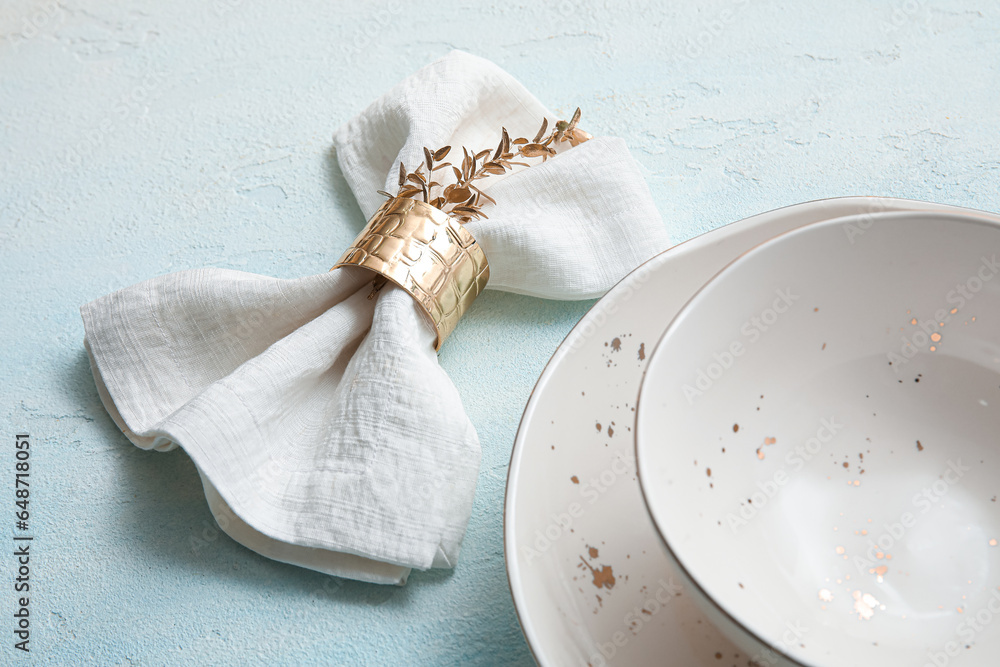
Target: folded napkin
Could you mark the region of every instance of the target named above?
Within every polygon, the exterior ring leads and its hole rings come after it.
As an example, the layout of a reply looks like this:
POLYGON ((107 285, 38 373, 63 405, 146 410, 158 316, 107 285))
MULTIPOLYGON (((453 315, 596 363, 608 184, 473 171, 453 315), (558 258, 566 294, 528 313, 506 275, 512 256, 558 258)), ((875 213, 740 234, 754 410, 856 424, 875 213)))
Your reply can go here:
MULTIPOLYGON (((434 327, 409 293, 389 283, 372 298, 372 274, 361 269, 319 273, 291 281, 223 269, 198 269, 158 277, 95 300, 81 309, 93 372, 104 406, 136 447, 165 451, 181 446, 197 465, 209 504, 221 528, 234 539, 264 556, 339 576, 372 582, 404 584, 411 568, 454 567, 470 514, 480 459, 480 445, 456 389, 437 361, 434 327)), ((668 246, 667 236, 642 176, 621 139, 597 137, 531 167, 480 181, 497 204, 484 209, 490 218, 465 224, 485 252, 492 273, 487 287, 559 300, 598 297, 633 268, 668 246)), ((502 126, 516 136, 531 136, 544 118, 558 120, 521 85, 491 62, 455 51, 415 73, 346 124, 335 135, 336 152, 344 174, 366 216, 372 215, 385 200, 376 190, 396 191, 400 160, 409 167, 421 163, 424 147, 496 145, 502 126)), ((343 248, 330 248, 332 264, 343 248)))

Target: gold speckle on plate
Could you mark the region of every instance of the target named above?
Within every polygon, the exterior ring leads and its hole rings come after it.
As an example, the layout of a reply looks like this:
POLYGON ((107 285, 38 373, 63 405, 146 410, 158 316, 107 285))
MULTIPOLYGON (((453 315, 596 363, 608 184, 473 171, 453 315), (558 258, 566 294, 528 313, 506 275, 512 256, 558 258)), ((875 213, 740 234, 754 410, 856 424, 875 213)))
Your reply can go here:
POLYGON ((591 573, 593 577, 593 585, 598 588, 605 588, 609 590, 614 588, 616 581, 613 571, 612 566, 608 565, 604 565, 599 569, 592 567, 581 557, 581 561, 591 573))
POLYGON ((864 620, 869 620, 873 617, 875 608, 885 609, 874 596, 868 593, 864 593, 860 590, 852 591, 852 596, 854 600, 853 608, 858 615, 859 619, 864 620))

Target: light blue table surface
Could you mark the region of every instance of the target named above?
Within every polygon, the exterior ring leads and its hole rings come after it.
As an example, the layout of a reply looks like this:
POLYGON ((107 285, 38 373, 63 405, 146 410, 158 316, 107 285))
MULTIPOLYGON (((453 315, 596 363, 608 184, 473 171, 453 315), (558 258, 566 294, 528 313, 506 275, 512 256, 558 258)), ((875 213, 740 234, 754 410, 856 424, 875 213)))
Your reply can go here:
POLYGON ((559 113, 582 106, 586 130, 624 137, 643 168, 665 223, 677 242, 755 213, 808 199, 875 193, 1000 211, 1000 4, 925 0, 885 3, 724 0, 709 2, 471 2, 194 0, 117 2, 3 0, 0 13, 0 517, 5 535, 14 532, 14 435, 25 430, 32 435, 32 652, 28 658, 13 649, 14 559, 7 544, 0 548, 0 664, 22 659, 45 665, 328 664, 441 665, 531 664, 509 594, 503 562, 502 507, 507 468, 516 429, 530 390, 552 351, 592 302, 560 303, 491 292, 479 299, 440 355, 482 439, 483 460, 472 518, 457 569, 414 574, 404 588, 345 582, 259 557, 215 531, 195 470, 184 453, 140 452, 118 431, 99 403, 82 344, 81 303, 164 272, 210 265, 282 277, 307 276, 327 269, 364 222, 331 152, 332 131, 410 72, 456 48, 492 58, 559 113))

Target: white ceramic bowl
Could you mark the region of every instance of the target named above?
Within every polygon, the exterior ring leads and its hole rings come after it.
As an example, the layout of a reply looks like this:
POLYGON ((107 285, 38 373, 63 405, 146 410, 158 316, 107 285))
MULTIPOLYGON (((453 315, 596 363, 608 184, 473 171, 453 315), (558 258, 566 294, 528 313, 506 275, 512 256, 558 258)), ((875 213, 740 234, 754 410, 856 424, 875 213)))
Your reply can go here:
POLYGON ((640 391, 636 429, 639 478, 649 511, 671 556, 715 623, 761 665, 996 665, 1000 645, 1000 323, 1000 225, 970 216, 918 213, 887 213, 841 218, 786 233, 738 258, 703 288, 676 317, 653 352, 640 391))

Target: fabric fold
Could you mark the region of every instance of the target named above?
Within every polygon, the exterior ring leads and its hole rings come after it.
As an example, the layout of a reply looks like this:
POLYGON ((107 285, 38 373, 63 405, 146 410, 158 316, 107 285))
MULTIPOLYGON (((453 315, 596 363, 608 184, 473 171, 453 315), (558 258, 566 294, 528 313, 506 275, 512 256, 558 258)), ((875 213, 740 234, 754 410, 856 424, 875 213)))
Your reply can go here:
MULTIPOLYGON (((237 541, 267 557, 335 575, 372 582, 403 584, 412 568, 455 567, 472 507, 481 447, 454 385, 436 360, 434 328, 410 295, 390 284, 374 294, 371 273, 350 267, 290 281, 222 269, 199 269, 162 276, 99 298, 81 308, 91 365, 103 403, 119 427, 137 447, 165 451, 181 446, 197 465, 209 505, 221 528, 237 541)), ((585 299, 600 296, 631 269, 668 246, 668 240, 639 168, 620 139, 595 138, 527 169, 482 182, 497 204, 486 209, 489 218, 467 224, 490 261, 490 288, 556 299, 585 299)), ((414 167, 427 147, 495 147, 502 126, 515 135, 533 136, 543 118, 558 120, 515 80, 488 61, 455 51, 402 82, 335 133, 335 147, 344 175, 367 216, 385 200, 376 190, 392 191, 400 161, 414 167)))

